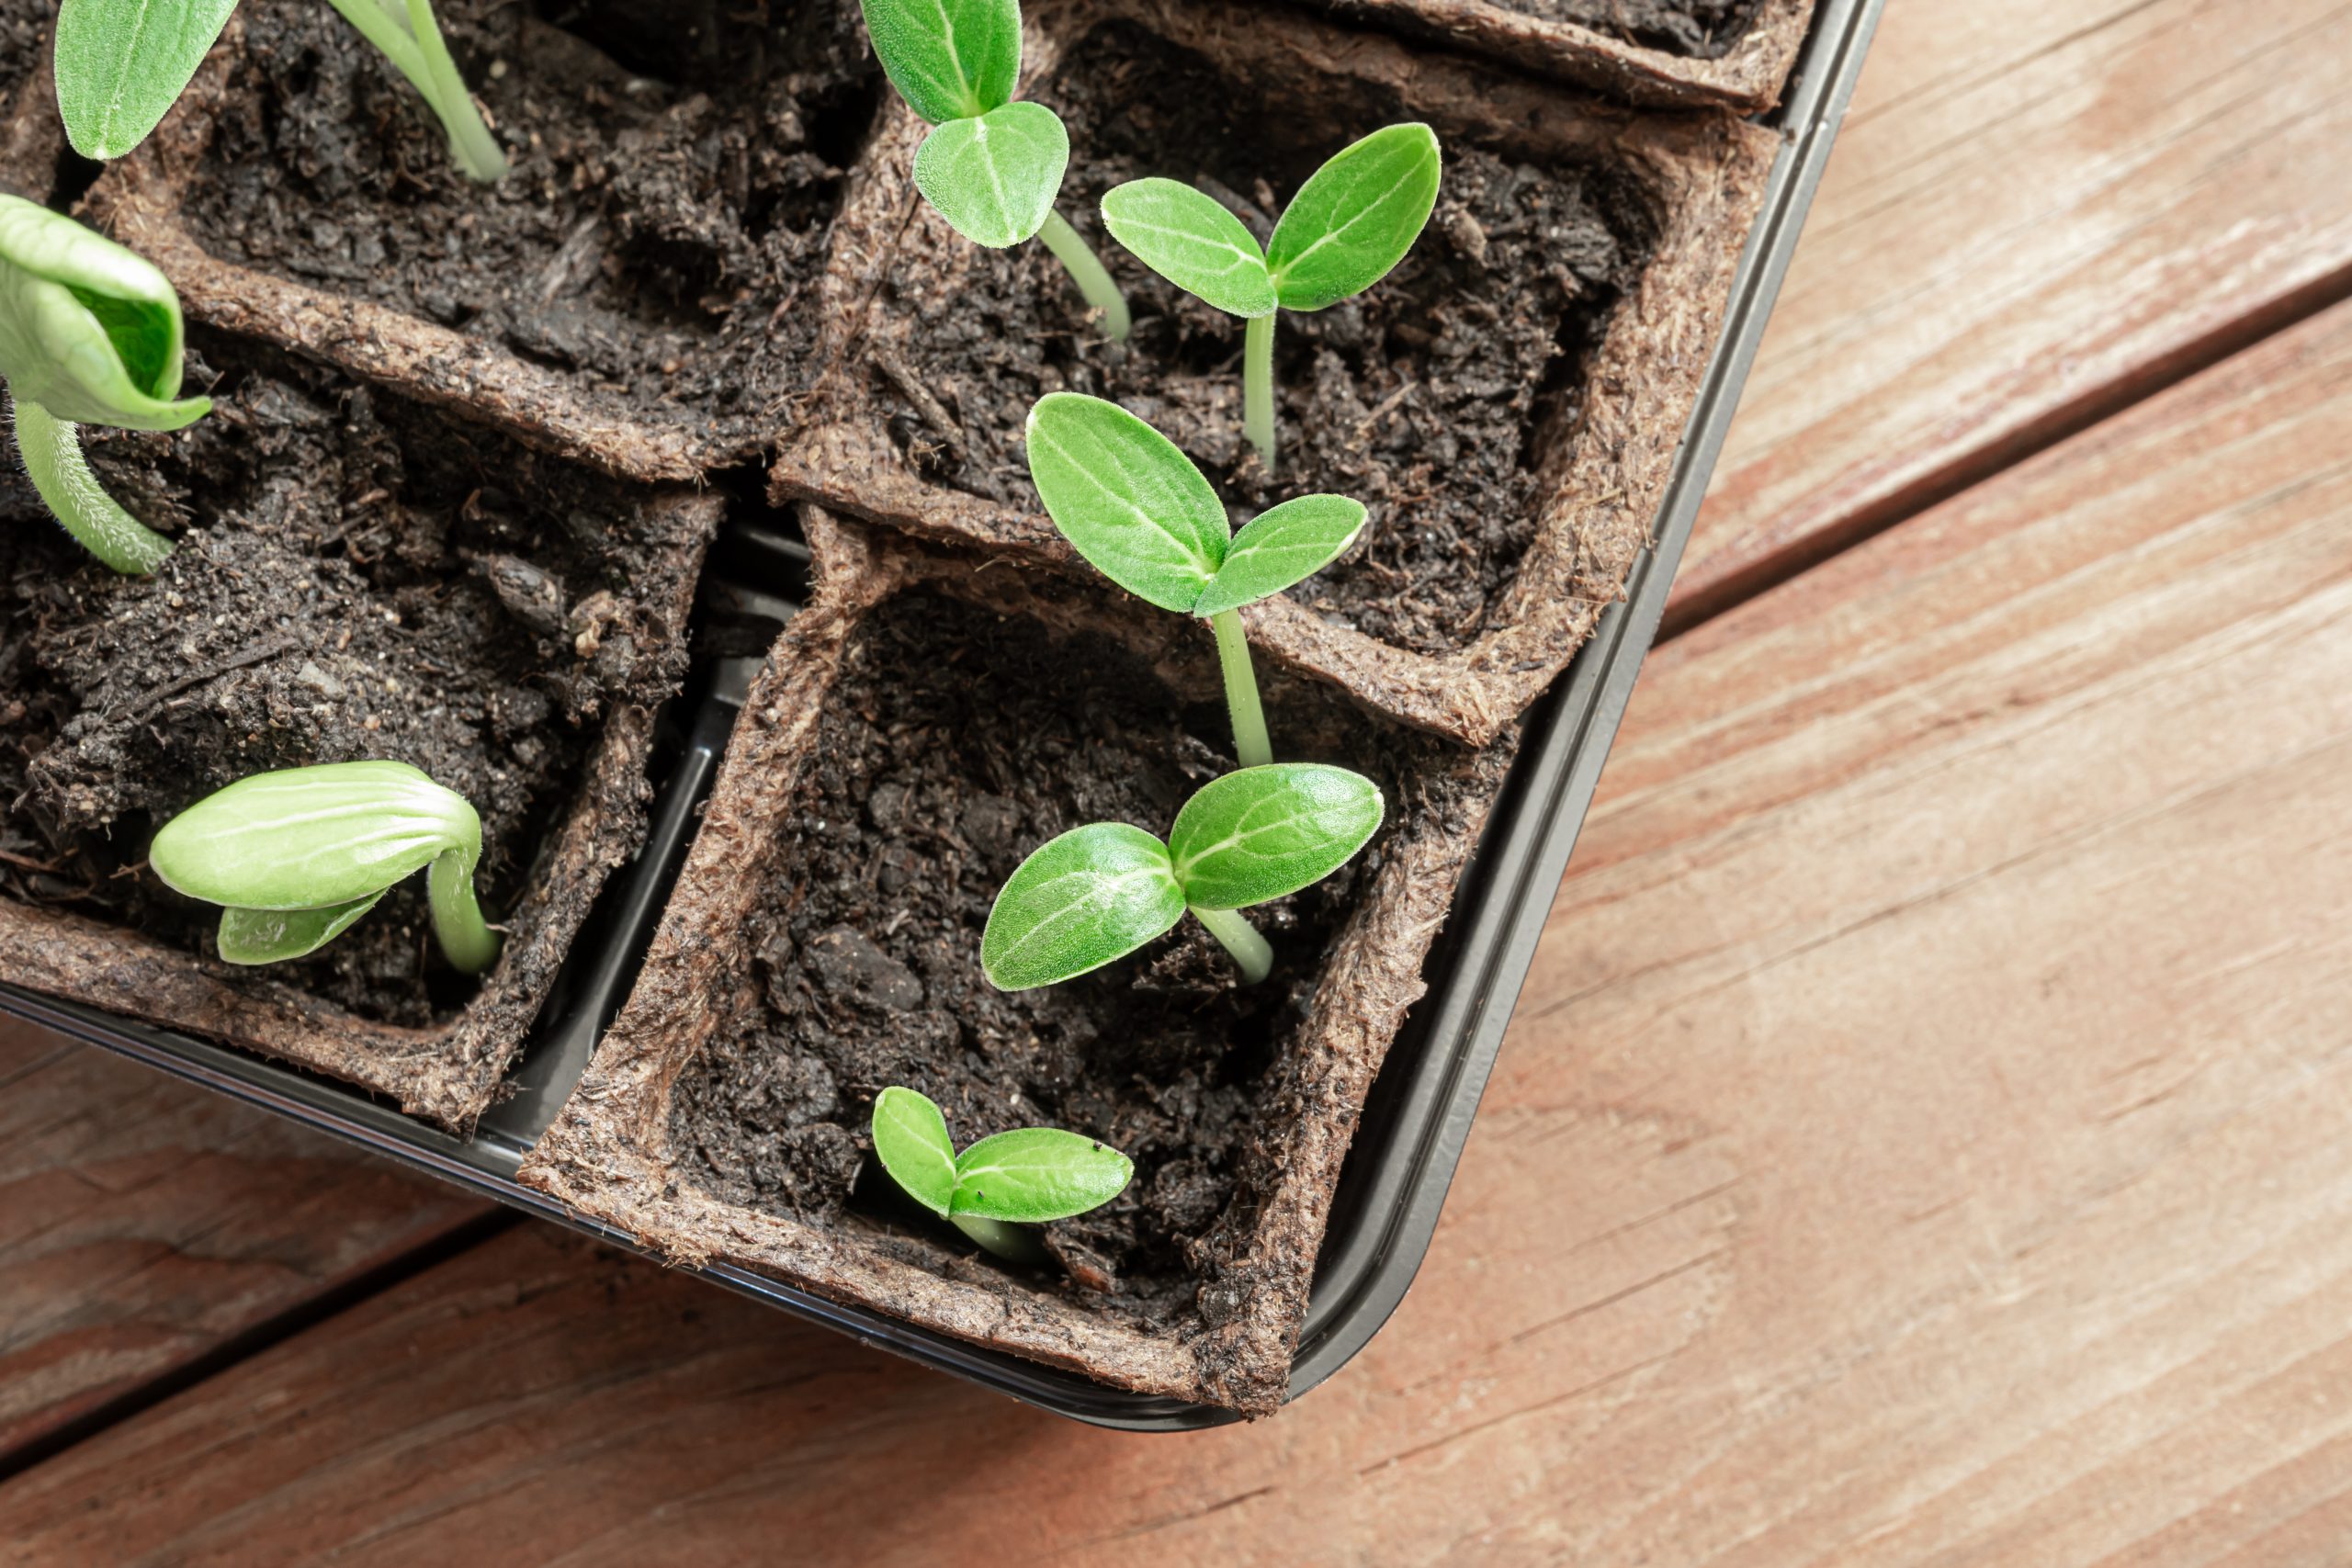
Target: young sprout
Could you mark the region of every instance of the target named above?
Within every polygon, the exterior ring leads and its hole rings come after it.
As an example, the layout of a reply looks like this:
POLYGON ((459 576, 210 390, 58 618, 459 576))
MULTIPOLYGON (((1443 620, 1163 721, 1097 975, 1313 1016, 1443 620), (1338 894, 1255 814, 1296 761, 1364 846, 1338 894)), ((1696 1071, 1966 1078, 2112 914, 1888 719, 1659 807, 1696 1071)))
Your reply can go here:
POLYGON ((1010 1131, 979 1140, 956 1155, 941 1111, 931 1100, 910 1089, 895 1086, 885 1089, 876 1100, 871 1129, 876 1155, 896 1183, 918 1202, 948 1222, 986 1250, 1015 1262, 1037 1261, 1043 1251, 1026 1226, 1075 1216, 1113 1201, 1128 1185, 1134 1168, 1125 1154, 1068 1130, 1037 1127, 1010 1131))
POLYGON ((1239 609, 1295 585, 1329 563, 1352 544, 1368 515, 1361 502, 1331 494, 1297 497, 1266 510, 1234 535, 1223 505, 1206 478, 1166 436, 1114 403, 1080 394, 1054 392, 1035 404, 1027 423, 1027 454, 1033 479, 1054 523, 1083 558, 1121 587, 1163 609, 1207 619, 1216 636, 1239 761, 1247 769, 1272 763, 1272 754, 1239 609))
POLYGON ((1206 194, 1173 180, 1154 177, 1125 183, 1106 194, 1101 205, 1105 224, 1117 240, 1153 270, 1215 308, 1245 320, 1245 433, 1271 473, 1277 457, 1272 352, 1277 310, 1317 311, 1364 292, 1386 276, 1410 249, 1433 212, 1442 174, 1439 141, 1428 125, 1408 122, 1376 131, 1339 152, 1310 176, 1283 212, 1263 250, 1238 217, 1206 194))
POLYGON ((1022 52, 1020 0, 860 0, 869 34, 887 75, 914 111, 933 128, 918 152, 913 171, 917 189, 961 235, 987 248, 1006 249, 1036 235, 1069 271, 1110 338, 1123 342, 1131 331, 1129 310, 1123 295, 1094 252, 1054 207, 1069 160, 1069 135, 1058 117, 1040 104, 1013 100, 1022 52))
POLYGON ((1385 809, 1378 787, 1359 773, 1323 764, 1295 763, 1243 769, 1205 784, 1182 807, 1166 842, 1127 823, 1097 823, 1072 829, 1043 844, 1018 867, 996 898, 982 937, 982 968, 999 990, 1017 991, 1059 983, 1124 957, 1173 928, 1189 909, 1233 956, 1250 985, 1272 973, 1272 948, 1238 911, 1310 887, 1345 864, 1376 832, 1385 809))
POLYGON ((175 293, 160 270, 132 252, 60 214, 17 197, 0 195, 0 371, 13 401, 17 442, 28 476, 46 504, 70 534, 113 570, 132 575, 151 573, 171 551, 171 541, 145 527, 106 494, 87 467, 79 443, 78 422, 161 432, 181 428, 210 412, 207 398, 180 399, 184 324, 175 293))
MULTIPOLYGON (((176 102, 235 8, 236 0, 62 0, 55 36, 55 81, 62 118, 74 149, 91 159, 112 160, 138 146, 176 102)), ((448 136, 452 157, 469 177, 486 185, 504 175, 508 164, 460 78, 428 0, 328 0, 334 8, 384 54, 423 97, 448 136)))
POLYGON ((223 908, 218 937, 221 958, 238 964, 260 964, 298 958, 318 950, 366 914, 396 884, 421 868, 428 870, 428 897, 435 936, 452 965, 465 974, 481 974, 495 962, 502 945, 477 905, 472 880, 481 848, 481 820, 469 802, 411 765, 394 761, 366 761, 275 771, 240 779, 180 813, 157 831, 148 862, 167 886, 223 908))

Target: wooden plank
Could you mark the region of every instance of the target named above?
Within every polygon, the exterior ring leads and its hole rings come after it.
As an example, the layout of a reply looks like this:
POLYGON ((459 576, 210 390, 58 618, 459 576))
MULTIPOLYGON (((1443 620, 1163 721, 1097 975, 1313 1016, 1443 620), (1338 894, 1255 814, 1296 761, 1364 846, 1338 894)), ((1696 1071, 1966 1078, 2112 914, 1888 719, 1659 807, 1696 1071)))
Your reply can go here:
POLYGON ((2348 306, 2201 377, 1672 645, 1645 679, 1421 1280, 1382 1337, 1330 1385, 1264 1425, 1178 1438, 1111 1435, 1059 1422, 539 1228, 506 1235, 112 1429, 0 1490, 0 1550, 29 1562, 413 1559, 615 1564, 802 1553, 846 1562, 1029 1562, 1108 1550, 1150 1561, 1823 1562, 2331 1562, 2352 1509, 2352 341, 2348 306))
POLYGON ((2342 150, 2352 141, 2352 15, 2335 0, 1978 0, 1961 6, 1891 4, 1760 353, 1669 611, 1669 627, 1685 626, 2261 334, 2352 289, 2352 181, 2343 177, 2342 150))
POLYGON ((266 1114, 12 1021, 0 1021, 0 1465, 74 1421, 209 1350, 485 1213, 488 1206, 266 1114))

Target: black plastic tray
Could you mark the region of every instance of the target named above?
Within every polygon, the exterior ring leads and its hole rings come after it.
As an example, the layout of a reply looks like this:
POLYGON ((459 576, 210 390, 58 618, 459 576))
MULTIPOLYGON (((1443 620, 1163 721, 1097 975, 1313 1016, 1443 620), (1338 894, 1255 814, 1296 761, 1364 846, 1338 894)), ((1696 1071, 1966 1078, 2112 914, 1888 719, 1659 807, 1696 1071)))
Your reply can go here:
MULTIPOLYGON (((1289 1393, 1294 1399, 1328 1379, 1368 1343, 1403 1298, 1425 1254, 1546 917, 1636 676, 1659 625, 1676 568, 1884 0, 1823 0, 1782 107, 1764 120, 1785 133, 1762 213, 1741 262, 1723 339, 1686 433, 1650 551, 1635 566, 1626 593, 1530 719, 1527 739, 1430 963, 1430 994, 1414 1011, 1374 1088, 1340 1183, 1289 1393)), ((657 762, 664 776, 646 852, 607 888, 572 952, 503 1100, 466 1141, 435 1131, 348 1087, 234 1050, 2 986, 0 1010, 305 1122, 504 1202, 639 1251, 629 1238, 572 1214, 513 1179, 522 1155, 552 1119, 626 995, 690 840, 756 658, 708 659, 657 762)), ((1125 1393, 720 1264, 690 1271, 910 1359, 1078 1420, 1130 1430, 1187 1430, 1238 1419, 1231 1411, 1125 1393)), ((780 531, 739 526, 714 547, 703 618, 755 628, 787 617, 806 580, 806 547, 780 531)))

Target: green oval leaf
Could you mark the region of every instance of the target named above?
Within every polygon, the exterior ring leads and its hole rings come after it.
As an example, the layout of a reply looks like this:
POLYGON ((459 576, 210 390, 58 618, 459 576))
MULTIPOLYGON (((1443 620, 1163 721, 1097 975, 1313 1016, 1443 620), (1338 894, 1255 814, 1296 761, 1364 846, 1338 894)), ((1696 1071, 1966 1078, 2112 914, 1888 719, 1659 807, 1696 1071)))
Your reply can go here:
POLYGON ((370 910, 385 895, 380 892, 347 903, 312 910, 223 909, 216 939, 220 957, 229 963, 245 965, 261 965, 306 956, 327 943, 370 910))
POLYGON ((1235 536, 1224 561, 1191 613, 1203 618, 1246 605, 1291 588, 1331 562, 1355 541, 1368 515, 1365 507, 1351 499, 1335 495, 1308 495, 1284 502, 1258 515, 1235 536))
POLYGON ((1066 129, 1053 111, 1033 102, 1005 104, 978 118, 955 119, 934 128, 917 152, 913 175, 921 192, 959 234, 987 248, 1007 248, 1033 237, 1046 218, 1059 191, 1069 152, 1066 129))
POLYGON ((123 155, 142 141, 175 103, 235 8, 236 0, 62 0, 55 32, 55 80, 59 107, 70 143, 82 156, 105 161, 123 155))
POLYGON ((209 412, 209 399, 176 400, 182 375, 183 323, 176 294, 160 270, 132 252, 69 218, 18 197, 0 194, 0 372, 18 400, 38 404, 61 420, 152 430, 175 430, 209 412))
POLYGON ((992 907, 982 938, 982 965, 991 983, 1003 991, 1017 991, 1058 983, 1121 958, 1174 927, 1186 908, 1163 844, 1150 834, 1128 824, 1088 825, 1062 834, 1034 852, 1010 877, 992 907))
POLYGON ((185 895, 226 907, 252 910, 322 910, 370 897, 455 848, 470 863, 481 850, 480 820, 469 802, 404 762, 368 761, 264 773, 238 781, 189 807, 160 829, 149 851, 149 864, 166 884, 185 895))
POLYGON ((1236 771, 1204 786, 1182 807, 1169 838, 1170 851, 1187 904, 1208 909, 1240 908, 1269 901, 1316 884, 1343 864, 1367 842, 1383 820, 1385 803, 1371 780, 1345 769, 1319 764, 1277 764, 1236 771))
POLYGON ((1223 504, 1204 476, 1173 443, 1139 418, 1111 402, 1080 394, 1053 392, 1035 404, 1026 424, 1027 457, 1033 480, 1052 520, 1082 557, 1118 585, 1162 609, 1189 614, 1224 561, 1231 534, 1223 504))
POLYGON ((865 21, 876 55, 892 84, 920 117, 933 124, 981 116, 1010 102, 1016 86, 1022 50, 1019 0, 861 0, 865 21))
POLYGON ((934 1102, 910 1089, 895 1086, 886 1088, 876 1100, 872 1120, 872 1134, 876 1155, 888 1172, 909 1195, 944 1219, 948 1216, 956 1180, 955 1155, 943 1114, 934 1102))
POLYGON ((1431 215, 1441 183, 1442 160, 1438 140, 1429 126, 1416 123, 1387 127, 1342 150, 1308 178, 1283 215, 1268 245, 1268 258, 1282 307, 1302 312, 1320 310, 1366 290, 1385 276, 1408 252, 1431 215))
POLYGON ((1204 193, 1171 179, 1153 177, 1125 183, 1106 193, 1100 207, 1105 224, 1118 242, 1155 272, 1218 310, 1247 319, 1272 314, 1278 303, 1262 247, 1236 215, 1204 193))
POLYGON ((999 1134, 970 1145, 956 1161, 956 1182, 952 1205, 955 1212, 1008 1223, 1042 1224, 1084 1213, 1115 1199, 1132 1179, 1133 1165, 1123 1153, 1078 1134, 1053 1128, 1028 1128, 999 1134))

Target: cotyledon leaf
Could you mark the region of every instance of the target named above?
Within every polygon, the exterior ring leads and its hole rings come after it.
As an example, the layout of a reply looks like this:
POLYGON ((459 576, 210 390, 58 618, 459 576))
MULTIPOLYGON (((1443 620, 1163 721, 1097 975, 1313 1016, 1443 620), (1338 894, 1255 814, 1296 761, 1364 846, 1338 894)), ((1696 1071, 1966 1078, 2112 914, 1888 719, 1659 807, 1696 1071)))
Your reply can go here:
POLYGON ((1231 533, 1223 503, 1204 476, 1173 443, 1136 415, 1105 400, 1061 391, 1039 400, 1027 423, 1027 452, 1032 479, 1057 526, 1089 562, 1120 586, 1164 610, 1189 615, 1225 560, 1231 533))
POLYGON ((1021 863, 998 895, 982 936, 982 966, 989 980, 1001 990, 1016 991, 1058 983, 1117 960, 1169 931, 1182 919, 1186 908, 1162 842, 1149 833, 1127 824, 1101 823, 1078 828, 1047 841, 1021 863))
POLYGON ((1053 208, 1069 160, 1067 130, 1054 112, 1035 103, 1017 102, 1001 106, 978 117, 953 119, 937 126, 924 141, 914 160, 914 179, 921 193, 961 235, 982 246, 1000 249, 1017 244, 1035 235, 1053 208))
POLYGON ((1343 768, 1314 763, 1284 763, 1245 769, 1222 776, 1197 791, 1181 810, 1168 840, 1175 874, 1188 905, 1208 909, 1238 909, 1283 897, 1321 881, 1353 856, 1378 829, 1385 809, 1378 788, 1371 780, 1343 768))
POLYGON ((70 143, 83 156, 102 161, 119 157, 141 142, 176 102, 233 11, 238 0, 62 0, 55 27, 54 75, 60 111, 70 143))

